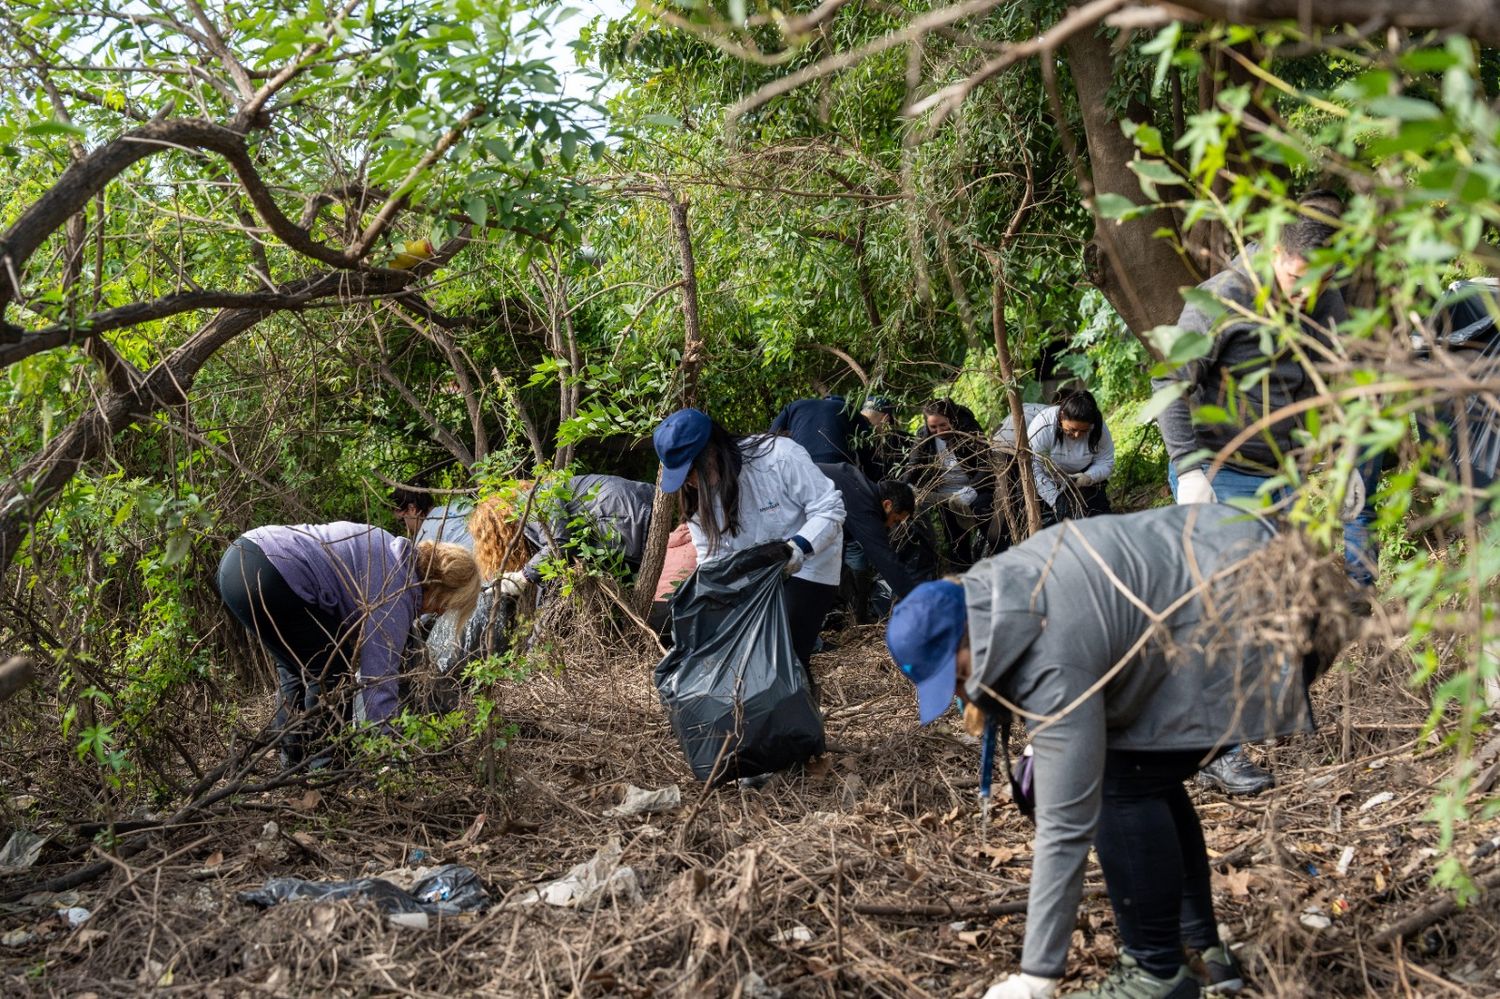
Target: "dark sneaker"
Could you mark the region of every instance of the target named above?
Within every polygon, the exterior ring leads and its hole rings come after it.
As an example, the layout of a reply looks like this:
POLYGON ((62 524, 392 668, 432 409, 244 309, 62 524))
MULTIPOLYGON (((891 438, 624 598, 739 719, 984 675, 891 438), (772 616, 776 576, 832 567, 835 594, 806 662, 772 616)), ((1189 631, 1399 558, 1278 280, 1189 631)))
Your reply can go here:
POLYGON ((1242 990, 1245 985, 1242 969, 1234 955, 1227 946, 1220 944, 1202 951, 1199 957, 1202 963, 1204 973, 1199 979, 1205 979, 1203 990, 1205 995, 1232 995, 1242 990))
POLYGON ((1253 796, 1269 789, 1276 784, 1273 775, 1267 770, 1252 763, 1245 754, 1241 746, 1220 756, 1201 769, 1198 774, 1199 782, 1233 796, 1253 796))
POLYGON ((1162 979, 1143 968, 1130 955, 1122 953, 1118 964, 1105 980, 1092 988, 1067 994, 1063 999, 1196 999, 1202 995, 1200 983, 1191 975, 1187 966, 1179 967, 1175 975, 1168 979, 1162 979))

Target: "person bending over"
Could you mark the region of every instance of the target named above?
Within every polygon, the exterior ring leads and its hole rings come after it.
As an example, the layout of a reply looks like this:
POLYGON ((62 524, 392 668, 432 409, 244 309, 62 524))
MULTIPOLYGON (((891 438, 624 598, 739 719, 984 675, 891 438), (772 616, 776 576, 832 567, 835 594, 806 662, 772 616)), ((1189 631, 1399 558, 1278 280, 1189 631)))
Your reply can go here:
POLYGON ((354 721, 385 725, 398 713, 399 675, 409 629, 420 613, 453 614, 462 621, 473 611, 479 591, 479 575, 472 555, 460 546, 426 541, 415 543, 371 525, 339 522, 255 528, 233 541, 219 563, 218 588, 222 601, 244 628, 264 645, 278 666, 279 698, 276 724, 283 766, 298 766, 329 733, 335 720, 352 715, 354 721), (342 685, 352 674, 355 680, 351 706, 342 685))
MULTIPOLYGON (((846 510, 836 486, 813 462, 804 449, 789 438, 770 435, 735 437, 700 410, 688 408, 672 413, 654 430, 653 443, 662 465, 661 490, 678 494, 700 565, 771 540, 785 541, 789 556, 783 590, 793 648, 807 668, 823 621, 836 599, 840 573, 840 547, 846 510)), ((809 684, 817 690, 809 667, 809 684)))
POLYGON ((958 581, 925 582, 895 608, 886 634, 890 653, 916 687, 922 724, 947 712, 956 694, 1009 727, 1009 712, 1023 716, 1032 738, 1036 828, 1021 970, 990 989, 986 999, 1050 999, 1064 974, 1091 845, 1097 853, 1123 946, 1119 964, 1100 987, 1071 995, 1185 999, 1242 985, 1236 961, 1219 940, 1203 833, 1183 783, 1204 762, 1238 741, 1288 735, 1313 729, 1307 685, 1329 665, 1348 633, 1347 578, 1336 563, 1310 555, 1300 536, 1277 534, 1265 521, 1217 503, 1063 522, 972 569, 958 581), (1184 948, 1200 953, 1205 983, 1189 972, 1184 948))
POLYGON ((898 600, 911 591, 919 582, 891 545, 890 532, 910 518, 916 506, 911 486, 896 480, 884 480, 874 484, 856 468, 846 463, 819 463, 818 468, 836 485, 845 507, 843 563, 847 578, 847 597, 857 621, 864 624, 870 620, 869 605, 875 573, 884 579, 898 600))
POLYGON ((1029 424, 1027 434, 1032 451, 1032 466, 1039 497, 1051 511, 1049 523, 1110 513, 1106 483, 1113 470, 1115 460, 1113 440, 1095 399, 1087 390, 1079 389, 1067 393, 1057 405, 1043 409, 1029 424))

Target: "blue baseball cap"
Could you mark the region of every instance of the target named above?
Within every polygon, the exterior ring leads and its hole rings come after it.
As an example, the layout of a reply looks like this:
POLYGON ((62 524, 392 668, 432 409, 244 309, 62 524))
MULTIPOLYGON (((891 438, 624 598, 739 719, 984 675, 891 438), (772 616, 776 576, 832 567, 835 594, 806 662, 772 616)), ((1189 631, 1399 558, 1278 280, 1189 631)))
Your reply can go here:
POLYGON ((967 613, 963 586, 940 579, 919 585, 897 604, 891 615, 886 636, 889 651, 902 671, 916 686, 921 724, 925 725, 943 715, 954 702, 956 683, 956 654, 967 631, 967 613))
POLYGON ((660 489, 667 493, 677 492, 683 485, 696 459, 709 441, 713 423, 706 414, 694 408, 683 408, 668 416, 653 432, 653 445, 663 467, 660 489))

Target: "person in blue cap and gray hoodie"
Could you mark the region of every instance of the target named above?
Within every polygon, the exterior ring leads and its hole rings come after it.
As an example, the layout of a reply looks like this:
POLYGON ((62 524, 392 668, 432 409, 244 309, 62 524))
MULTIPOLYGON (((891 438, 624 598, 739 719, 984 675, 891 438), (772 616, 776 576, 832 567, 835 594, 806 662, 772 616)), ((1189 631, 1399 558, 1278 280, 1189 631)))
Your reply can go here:
POLYGON ((958 580, 923 583, 894 609, 886 640, 896 662, 916 686, 922 724, 938 718, 958 696, 1008 727, 1011 712, 1024 718, 1032 739, 1036 831, 1025 937, 1019 972, 992 986, 985 999, 1049 999, 1057 995, 1077 914, 1090 846, 1096 850, 1123 944, 1119 963, 1104 983, 1072 997, 1111 996, 1127 999, 1177 999, 1235 991, 1244 984, 1236 960, 1218 938, 1204 836, 1183 784, 1202 764, 1236 743, 1312 730, 1307 685, 1331 663, 1346 635, 1348 582, 1338 565, 1313 553, 1300 534, 1277 534, 1265 521, 1217 503, 1064 522, 977 566, 958 580), (1189 970, 1184 949, 1201 957, 1189 970))
POLYGON ((678 493, 700 566, 734 552, 774 540, 784 541, 789 549, 784 593, 793 647, 804 666, 808 664, 823 621, 835 601, 841 570, 841 543, 846 509, 836 485, 813 463, 806 450, 789 438, 771 435, 736 437, 698 409, 684 408, 668 416, 653 433, 654 447, 663 467, 660 488, 667 493, 678 493))

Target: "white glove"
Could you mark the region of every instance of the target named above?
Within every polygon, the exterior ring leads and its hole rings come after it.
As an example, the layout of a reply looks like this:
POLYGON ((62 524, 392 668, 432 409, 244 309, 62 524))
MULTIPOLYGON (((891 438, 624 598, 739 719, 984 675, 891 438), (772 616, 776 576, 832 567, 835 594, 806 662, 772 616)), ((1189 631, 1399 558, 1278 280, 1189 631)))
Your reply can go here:
POLYGON ((984 994, 983 999, 1053 999, 1059 980, 1039 977, 1023 973, 1009 976, 994 985, 984 994))
POLYGON ((952 499, 954 503, 967 509, 972 509, 977 502, 979 497, 977 490, 971 486, 964 486, 952 495, 952 499))
POLYGON ((789 576, 793 575, 801 569, 807 558, 806 554, 800 546, 794 541, 785 542, 791 555, 783 572, 789 576))
POLYGON ((1082 488, 1092 485, 1095 481, 1091 475, 1086 471, 1082 471, 1072 475, 1071 478, 1075 485, 1082 488))
POLYGON ((1200 468, 1179 474, 1176 503, 1180 505, 1199 503, 1217 503, 1217 497, 1205 473, 1200 468))
POLYGON ((510 598, 519 598, 531 587, 531 583, 521 571, 503 573, 497 583, 501 595, 510 598))
POLYGON ((1367 501, 1367 493, 1364 479, 1358 467, 1352 469, 1347 482, 1344 496, 1339 513, 1339 519, 1346 524, 1354 522, 1363 511, 1367 501))

